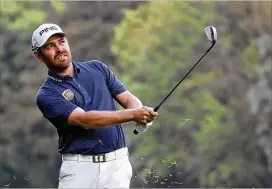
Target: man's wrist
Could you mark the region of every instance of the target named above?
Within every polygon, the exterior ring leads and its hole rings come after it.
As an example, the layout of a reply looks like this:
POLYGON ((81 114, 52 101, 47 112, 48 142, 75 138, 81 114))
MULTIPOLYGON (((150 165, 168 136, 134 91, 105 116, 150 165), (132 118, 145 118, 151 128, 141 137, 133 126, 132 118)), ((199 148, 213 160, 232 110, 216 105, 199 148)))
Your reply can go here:
POLYGON ((130 109, 126 110, 128 113, 129 122, 130 121, 134 121, 136 116, 136 109, 130 109))

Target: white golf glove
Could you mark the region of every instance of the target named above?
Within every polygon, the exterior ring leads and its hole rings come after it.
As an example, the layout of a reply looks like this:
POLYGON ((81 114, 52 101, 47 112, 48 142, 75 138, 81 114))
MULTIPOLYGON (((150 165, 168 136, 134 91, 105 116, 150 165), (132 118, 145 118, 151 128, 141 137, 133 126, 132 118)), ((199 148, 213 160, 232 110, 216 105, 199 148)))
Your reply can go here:
POLYGON ((152 122, 150 122, 145 125, 140 124, 136 123, 136 128, 135 129, 138 133, 142 133, 148 130, 148 128, 153 124, 153 120, 152 122))

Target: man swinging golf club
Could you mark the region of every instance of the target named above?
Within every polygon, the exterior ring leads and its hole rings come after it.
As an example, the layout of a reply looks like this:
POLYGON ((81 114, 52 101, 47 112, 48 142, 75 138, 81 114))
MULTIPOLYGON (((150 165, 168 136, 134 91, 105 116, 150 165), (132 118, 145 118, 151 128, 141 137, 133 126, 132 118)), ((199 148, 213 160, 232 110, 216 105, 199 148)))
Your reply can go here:
POLYGON ((151 124, 158 114, 152 108, 142 105, 141 101, 127 90, 123 84, 105 64, 97 60, 92 60, 85 62, 78 62, 72 61, 70 49, 66 35, 58 25, 49 23, 40 25, 33 33, 32 38, 32 50, 37 61, 43 63, 48 69, 48 76, 38 91, 36 98, 37 105, 45 118, 49 120, 56 128, 59 136, 59 144, 58 151, 62 156, 62 162, 59 175, 59 188, 129 188, 130 182, 132 175, 132 168, 129 159, 124 135, 121 124, 126 122, 133 121, 144 127, 151 124), (117 111, 114 105, 113 98, 126 109, 117 111))

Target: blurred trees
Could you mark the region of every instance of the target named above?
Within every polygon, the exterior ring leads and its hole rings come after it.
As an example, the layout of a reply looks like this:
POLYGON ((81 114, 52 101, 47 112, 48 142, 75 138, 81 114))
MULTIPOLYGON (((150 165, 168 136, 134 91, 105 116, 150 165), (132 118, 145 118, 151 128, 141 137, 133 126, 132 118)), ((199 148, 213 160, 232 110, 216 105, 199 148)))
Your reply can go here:
POLYGON ((57 187, 60 160, 57 151, 57 134, 53 126, 43 118, 36 106, 35 101, 35 97, 36 93, 46 76, 47 72, 44 66, 38 64, 32 56, 31 45, 31 39, 32 33, 41 23, 48 22, 58 23, 68 34, 73 52, 73 58, 80 60, 86 60, 85 55, 89 59, 100 59, 114 64, 114 59, 110 52, 108 45, 110 42, 112 27, 120 21, 122 15, 117 10, 128 7, 132 8, 139 4, 138 2, 121 2, 116 4, 108 2, 107 10, 102 2, 80 2, 82 3, 53 1, 47 2, 22 2, 0 1, 0 42, 1 46, 0 55, 0 75, 1 79, 0 83, 1 87, 0 94, 0 153, 0 186, 19 187, 57 187), (94 20, 100 20, 98 23, 90 23, 86 28, 82 27, 88 23, 85 19, 94 20), (88 51, 83 51, 77 45, 77 41, 82 48, 88 51), (90 36, 95 42, 90 44, 90 36), (76 25, 74 19, 77 19, 79 25, 76 25), (92 35, 95 29, 98 35, 92 35), (99 44, 100 47, 96 49, 99 44))
POLYGON ((57 175, 49 173, 45 168, 43 173, 38 176, 37 171, 40 171, 42 167, 50 166, 57 161, 53 157, 47 155, 54 152, 44 150, 50 140, 51 133, 46 134, 46 129, 43 129, 43 125, 40 126, 42 131, 40 134, 34 133, 32 130, 37 122, 41 119, 41 115, 36 109, 34 100, 37 88, 41 84, 42 78, 37 77, 37 73, 41 72, 42 69, 35 64, 32 59, 31 44, 31 36, 33 29, 43 22, 47 15, 46 11, 42 9, 42 2, 17 2, 1 1, 0 4, 1 17, 0 22, 0 30, 1 52, 0 57, 1 93, 0 108, 1 112, 0 119, 1 125, 0 130, 1 134, 0 139, 0 157, 1 161, 0 165, 1 179, 0 178, 1 187, 11 182, 10 187, 28 187, 32 184, 38 183, 44 185, 46 184, 51 175, 57 175), (36 155, 42 157, 47 156, 48 158, 41 161, 36 161, 36 155))
POLYGON ((45 67, 36 63, 32 56, 30 40, 33 30, 43 22, 53 22, 59 24, 67 33, 74 60, 82 61, 92 59, 99 59, 111 67, 130 90, 138 96, 146 105, 155 106, 210 45, 203 33, 204 26, 213 25, 218 29, 218 43, 159 110, 160 114, 149 131, 136 137, 132 135, 132 123, 125 127, 134 170, 134 175, 131 187, 271 187, 272 162, 271 133, 272 116, 271 83, 271 72, 264 71, 271 69, 271 10, 271 2, 135 2, 62 2, 58 1, 42 2, 18 2, 0 1, 0 83, 1 87, 0 94, 0 187, 56 187, 60 161, 57 151, 57 137, 54 127, 42 117, 35 104, 35 94, 47 74, 45 67))
POLYGON ((119 23, 123 16, 121 11, 124 9, 133 9, 137 7, 137 5, 144 2, 138 1, 128 1, 116 2, 112 1, 105 2, 93 1, 83 2, 85 1, 79 3, 75 1, 76 2, 69 2, 67 11, 65 11, 63 15, 58 17, 49 15, 48 20, 50 21, 59 23, 62 27, 68 34, 70 46, 74 59, 84 61, 91 59, 99 59, 107 64, 107 65, 117 67, 115 57, 111 51, 109 47, 112 39, 113 33, 113 27, 119 23))
MULTIPOLYGON (((138 95, 148 105, 155 106, 166 94, 191 65, 185 62, 193 59, 192 52, 200 57, 200 52, 204 52, 208 48, 207 41, 202 40, 204 27, 212 23, 218 28, 219 42, 209 55, 202 60, 202 64, 176 91, 160 111, 160 115, 149 132, 144 134, 141 140, 135 137, 131 144, 135 144, 136 155, 145 157, 152 162, 143 161, 140 171, 146 172, 145 166, 154 165, 154 170, 160 174, 156 178, 162 179, 164 175, 168 175, 177 168, 174 166, 170 169, 162 165, 162 158, 167 162, 181 162, 178 169, 190 175, 186 178, 178 179, 183 181, 183 188, 192 180, 196 179, 194 187, 244 187, 269 185, 269 181, 263 178, 266 169, 258 159, 262 157, 257 143, 244 143, 253 137, 252 129, 247 127, 251 120, 243 120, 232 115, 240 108, 246 109, 245 101, 239 97, 246 94, 239 88, 233 88, 234 82, 239 83, 244 82, 244 88, 248 85, 248 80, 255 76, 260 66, 260 59, 257 53, 255 37, 269 31, 265 19, 258 25, 266 25, 259 31, 258 26, 250 23, 250 19, 241 20, 237 23, 234 16, 228 15, 229 11, 224 11, 220 8, 232 7, 231 14, 237 10, 237 15, 246 16, 244 12, 238 11, 238 7, 248 10, 254 18, 258 19, 254 13, 255 9, 255 3, 234 2, 229 4, 205 2, 201 3, 185 2, 151 2, 142 5, 136 10, 126 11, 124 20, 116 27, 112 48, 116 54, 123 70, 132 70, 129 75, 125 74, 121 77, 128 85, 132 91, 138 95), (240 35, 246 34, 251 37, 242 41, 232 34, 231 24, 237 24, 235 34, 240 35), (223 98, 217 94, 220 89, 229 91, 223 98), (224 89, 215 87, 223 84, 224 89), (252 33, 245 31, 250 28, 252 33), (252 163, 252 167, 245 166, 252 163)), ((154 182, 154 174, 149 181, 154 183, 154 186, 161 186, 160 181, 154 182)), ((268 11, 262 13, 267 18, 268 11)), ((251 112, 245 112, 247 116, 251 112)))

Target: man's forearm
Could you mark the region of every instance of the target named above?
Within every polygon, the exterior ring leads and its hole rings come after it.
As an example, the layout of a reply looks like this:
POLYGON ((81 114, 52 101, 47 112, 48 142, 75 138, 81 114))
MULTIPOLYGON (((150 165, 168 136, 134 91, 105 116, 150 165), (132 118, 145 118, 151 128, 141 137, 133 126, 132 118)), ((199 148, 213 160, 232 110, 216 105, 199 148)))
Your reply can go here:
POLYGON ((105 128, 114 125, 119 124, 133 120, 135 111, 133 110, 122 110, 118 111, 90 111, 86 112, 81 116, 77 119, 77 123, 73 123, 85 128, 105 128))
POLYGON ((79 126, 85 128, 102 128, 109 127, 109 126, 123 123, 131 121, 146 123, 146 121, 151 119, 153 119, 149 117, 151 116, 147 107, 143 107, 142 102, 135 96, 128 92, 125 92, 118 96, 117 95, 117 100, 119 100, 125 109, 126 110, 112 111, 90 111, 86 112, 78 107, 74 112, 72 112, 69 118, 68 123, 70 125, 74 125, 79 126))
POLYGON ((127 109, 132 109, 141 108, 143 106, 141 101, 136 97, 133 95, 129 97, 127 101, 126 108, 127 109))

